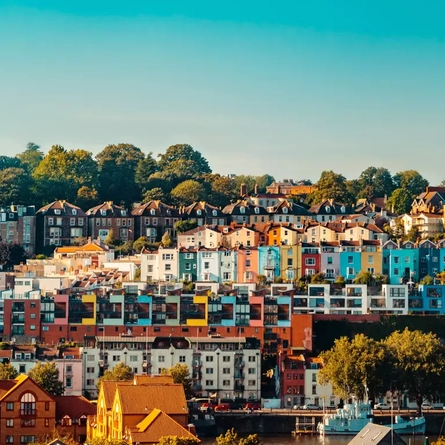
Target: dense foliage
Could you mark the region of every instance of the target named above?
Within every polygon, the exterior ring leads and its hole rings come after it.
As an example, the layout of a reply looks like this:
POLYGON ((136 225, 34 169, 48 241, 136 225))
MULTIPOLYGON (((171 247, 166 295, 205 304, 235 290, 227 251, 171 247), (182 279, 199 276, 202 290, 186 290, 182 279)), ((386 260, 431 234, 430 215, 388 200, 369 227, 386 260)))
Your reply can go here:
POLYGON ((416 400, 419 410, 424 399, 434 399, 445 395, 444 383, 445 377, 445 349, 438 336, 429 332, 425 333, 418 330, 411 330, 407 328, 402 331, 395 331, 379 342, 362 334, 357 335, 351 339, 345 336, 335 340, 333 347, 320 355, 324 366, 319 373, 319 379, 321 383, 331 382, 335 394, 347 400, 353 395, 363 400, 366 396, 374 400, 376 396, 382 395, 389 390, 406 394, 416 400))
MULTIPOLYGON (((222 207, 239 198, 241 184, 245 184, 247 193, 252 194, 256 188, 261 194, 275 179, 267 174, 259 176, 243 175, 231 177, 213 173, 208 161, 203 155, 188 144, 179 144, 168 147, 166 151, 156 156, 151 153, 144 153, 140 148, 128 143, 110 144, 95 156, 91 152, 81 149, 68 150, 59 145, 54 145, 45 155, 37 144, 30 142, 25 151, 14 157, 0 156, 0 207, 10 203, 41 206, 57 199, 64 199, 86 210, 104 201, 111 201, 128 206, 135 202, 146 202, 153 199, 159 199, 167 203, 178 205, 187 205, 198 200, 204 200, 217 206, 222 207)), ((331 171, 323 171, 316 185, 316 190, 306 198, 308 204, 314 204, 330 197, 345 204, 354 204, 360 199, 387 198, 389 204, 399 214, 409 210, 413 197, 424 191, 429 182, 416 171, 410 169, 392 175, 387 168, 370 166, 356 178, 348 181, 342 174, 331 171)), ((303 179, 300 184, 311 184, 311 181, 303 179)))

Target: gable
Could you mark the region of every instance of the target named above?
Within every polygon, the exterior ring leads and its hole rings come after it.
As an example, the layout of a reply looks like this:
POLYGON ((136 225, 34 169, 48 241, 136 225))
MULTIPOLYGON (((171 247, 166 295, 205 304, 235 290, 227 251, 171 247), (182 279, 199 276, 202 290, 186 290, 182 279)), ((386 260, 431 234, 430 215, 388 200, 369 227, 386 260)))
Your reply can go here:
POLYGON ((16 384, 7 392, 0 398, 1 402, 20 402, 22 396, 26 393, 31 393, 35 397, 36 401, 41 402, 55 402, 55 399, 37 385, 32 379, 25 375, 21 375, 15 380, 16 384))

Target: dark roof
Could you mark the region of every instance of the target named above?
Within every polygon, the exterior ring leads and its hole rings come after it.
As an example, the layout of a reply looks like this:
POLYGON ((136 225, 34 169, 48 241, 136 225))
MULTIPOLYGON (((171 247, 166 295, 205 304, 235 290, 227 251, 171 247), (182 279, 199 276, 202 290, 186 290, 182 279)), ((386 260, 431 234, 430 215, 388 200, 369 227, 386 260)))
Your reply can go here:
POLYGON ((59 420, 66 416, 70 417, 72 419, 78 419, 82 416, 95 415, 97 410, 97 406, 92 404, 92 403, 82 396, 54 396, 56 403, 56 419, 59 420))
POLYGON ((56 215, 55 210, 61 211, 57 215, 65 216, 69 216, 73 215, 73 210, 77 211, 76 212, 76 216, 85 216, 85 212, 81 208, 69 203, 66 201, 59 200, 51 203, 39 209, 36 213, 46 215, 52 216, 50 215, 56 215))
POLYGON ((114 217, 131 216, 123 207, 115 205, 112 201, 108 201, 87 210, 86 214, 90 216, 97 215, 99 216, 114 217), (102 211, 106 211, 106 215, 102 215, 102 211))
POLYGON ((179 209, 168 205, 159 200, 153 200, 148 202, 137 207, 131 212, 133 216, 145 216, 150 217, 148 216, 167 217, 179 217, 180 213, 179 214, 179 209), (154 215, 150 212, 154 209, 154 215))

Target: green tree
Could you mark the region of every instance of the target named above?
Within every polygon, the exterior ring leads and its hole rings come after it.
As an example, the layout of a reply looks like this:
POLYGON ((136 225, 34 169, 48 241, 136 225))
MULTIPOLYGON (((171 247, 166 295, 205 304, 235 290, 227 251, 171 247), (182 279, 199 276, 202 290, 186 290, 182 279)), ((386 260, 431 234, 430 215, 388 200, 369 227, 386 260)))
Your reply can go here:
POLYGON ((184 220, 182 221, 178 221, 174 224, 175 232, 179 234, 184 233, 197 227, 197 221, 195 220, 184 220))
POLYGON ((107 236, 104 241, 104 244, 109 247, 115 247, 116 243, 116 239, 115 238, 113 229, 110 229, 107 236))
POLYGON ((198 445, 201 441, 197 438, 193 437, 188 437, 168 436, 164 436, 159 439, 159 445, 198 445))
POLYGON ((21 263, 26 263, 26 254, 23 248, 23 246, 17 243, 10 243, 0 242, 0 264, 5 264, 9 266, 13 265, 17 265, 21 263))
POLYGON ((175 187, 171 192, 171 198, 175 201, 177 205, 189 205, 195 202, 197 202, 203 199, 205 190, 202 184, 194 180, 186 180, 175 187))
POLYGON ((227 430, 225 434, 222 434, 216 438, 214 445, 259 445, 260 441, 257 434, 250 435, 244 438, 240 437, 233 427, 232 429, 227 430))
POLYGON ((405 237, 405 240, 411 241, 415 243, 418 240, 419 236, 419 230, 417 226, 412 226, 407 233, 405 237))
POLYGON ((35 382, 43 389, 51 395, 55 396, 59 396, 63 394, 64 390, 63 383, 59 379, 59 370, 54 362, 37 362, 35 366, 28 372, 28 376, 35 382))
POLYGON ((124 203, 128 208, 134 202, 140 199, 140 188, 135 179, 137 169, 140 161, 145 159, 143 152, 137 147, 131 144, 122 143, 117 145, 109 145, 96 156, 99 172, 99 182, 98 189, 101 200, 106 201, 113 201, 119 203, 124 203))
POLYGON ((140 253, 141 252, 150 245, 150 243, 149 239, 145 236, 141 236, 136 240, 134 241, 133 246, 133 251, 134 249, 136 253, 140 253))
POLYGON ((158 166, 156 161, 153 157, 151 152, 138 162, 135 173, 135 181, 142 191, 142 192, 146 192, 148 190, 147 185, 149 181, 150 176, 158 170, 158 166))
POLYGON ((160 170, 168 170, 173 172, 180 177, 189 177, 187 178, 195 177, 212 172, 207 160, 203 157, 201 153, 195 150, 189 144, 177 144, 169 147, 164 154, 160 154, 158 164, 160 170))
POLYGON ((367 389, 372 398, 384 392, 387 388, 386 383, 387 383, 388 367, 386 363, 387 354, 384 345, 369 338, 362 334, 358 334, 351 340, 345 337, 335 340, 334 346, 329 350, 324 352, 320 355, 322 360, 323 366, 318 375, 320 383, 325 384, 331 382, 334 394, 342 398, 347 399, 354 395, 362 400, 367 394, 367 389))
POLYGON ((0 171, 4 170, 8 168, 23 168, 19 159, 17 158, 5 156, 0 156, 0 171))
POLYGON ((420 281, 419 284, 428 285, 433 285, 434 283, 434 278, 429 275, 425 275, 420 281))
POLYGON ((331 198, 338 202, 346 204, 350 204, 354 201, 354 197, 349 194, 346 178, 343 175, 335 173, 332 171, 323 171, 316 185, 316 189, 312 194, 308 196, 308 200, 313 204, 320 203, 327 199, 331 198))
POLYGON ((91 208, 98 204, 99 204, 99 198, 97 190, 93 188, 87 186, 83 186, 78 189, 76 198, 74 203, 81 208, 86 210, 91 208))
POLYGON ((143 196, 142 203, 147 203, 154 200, 159 200, 164 202, 168 200, 169 195, 162 190, 163 189, 159 187, 155 187, 146 191, 143 196))
POLYGON ((9 167, 1 171, 0 178, 0 205, 6 206, 14 203, 27 204, 31 204, 33 200, 30 192, 32 180, 27 171, 22 168, 9 167))
POLYGON ((161 375, 168 375, 172 376, 174 383, 181 384, 184 386, 184 390, 187 398, 192 395, 191 387, 192 381, 188 367, 185 363, 182 364, 178 363, 172 367, 168 369, 165 368, 161 370, 161 375))
POLYGON ((373 274, 367 271, 360 271, 356 276, 353 281, 354 284, 365 284, 369 286, 370 285, 374 282, 373 274))
POLYGON ((410 211, 413 198, 412 194, 405 188, 397 188, 392 194, 390 198, 389 198, 387 202, 387 206, 392 209, 395 213, 400 215, 405 213, 409 213, 410 211))
POLYGON ((105 380, 106 381, 116 381, 131 380, 134 378, 134 374, 131 368, 122 362, 121 362, 116 365, 110 370, 106 370, 103 376, 98 380, 97 384, 97 388, 100 388, 101 382, 105 380))
POLYGON ((400 189, 405 189, 410 195, 411 199, 423 192, 429 184, 427 180, 420 175, 420 173, 414 170, 408 170, 397 173, 394 177, 395 188, 400 189))
POLYGON ((337 276, 334 282, 336 284, 345 284, 346 280, 345 282, 345 277, 340 275, 338 276, 337 276))
POLYGON ((425 398, 430 399, 443 396, 444 392, 445 359, 444 348, 439 338, 434 333, 424 333, 417 330, 411 331, 407 328, 403 331, 398 331, 394 332, 385 340, 385 344, 388 350, 395 368, 395 378, 392 386, 406 393, 412 398, 416 400, 419 413, 421 410, 421 405, 425 398))
POLYGON ((321 272, 320 272, 311 276, 311 284, 324 284, 328 283, 328 282, 325 277, 325 274, 321 272))
POLYGON ((172 246, 173 244, 172 240, 171 239, 170 235, 168 231, 166 231, 163 235, 161 240, 161 244, 163 247, 167 247, 167 248, 172 246))
POLYGON ((43 159, 45 154, 40 150, 40 146, 32 142, 29 142, 26 149, 23 153, 18 154, 17 157, 20 161, 22 166, 27 169, 27 170, 31 175, 43 159))
POLYGON ((214 205, 220 207, 226 206, 232 201, 236 200, 239 195, 239 190, 234 179, 230 177, 226 176, 222 176, 218 174, 208 174, 203 177, 205 182, 208 186, 208 194, 209 196, 208 201, 214 205))
POLYGON ((13 367, 10 363, 4 364, 6 363, 0 363, 0 380, 14 380, 19 374, 14 366, 13 367))
POLYGON ((391 195, 394 189, 394 181, 391 174, 388 169, 381 167, 378 168, 374 167, 369 167, 361 173, 358 179, 360 190, 359 196, 365 198, 370 198, 369 194, 372 193, 372 197, 382 197, 391 195))

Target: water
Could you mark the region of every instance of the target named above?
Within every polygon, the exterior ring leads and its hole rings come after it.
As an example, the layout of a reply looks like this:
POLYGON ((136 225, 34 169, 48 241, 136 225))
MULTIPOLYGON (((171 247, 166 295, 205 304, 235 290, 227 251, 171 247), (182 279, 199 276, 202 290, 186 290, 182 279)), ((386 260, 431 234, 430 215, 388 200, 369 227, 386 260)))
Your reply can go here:
MULTIPOLYGON (((266 436, 259 436, 262 445, 346 445, 353 439, 354 435, 346 436, 325 436, 324 441, 322 436, 314 435, 301 435, 294 438, 290 435, 266 436)), ((415 438, 406 436, 401 436, 407 445, 424 445, 424 436, 416 436, 415 438)), ((216 439, 207 437, 208 438, 202 438, 202 445, 213 445, 216 439)), ((428 436, 430 444, 438 438, 435 436, 428 436)))

